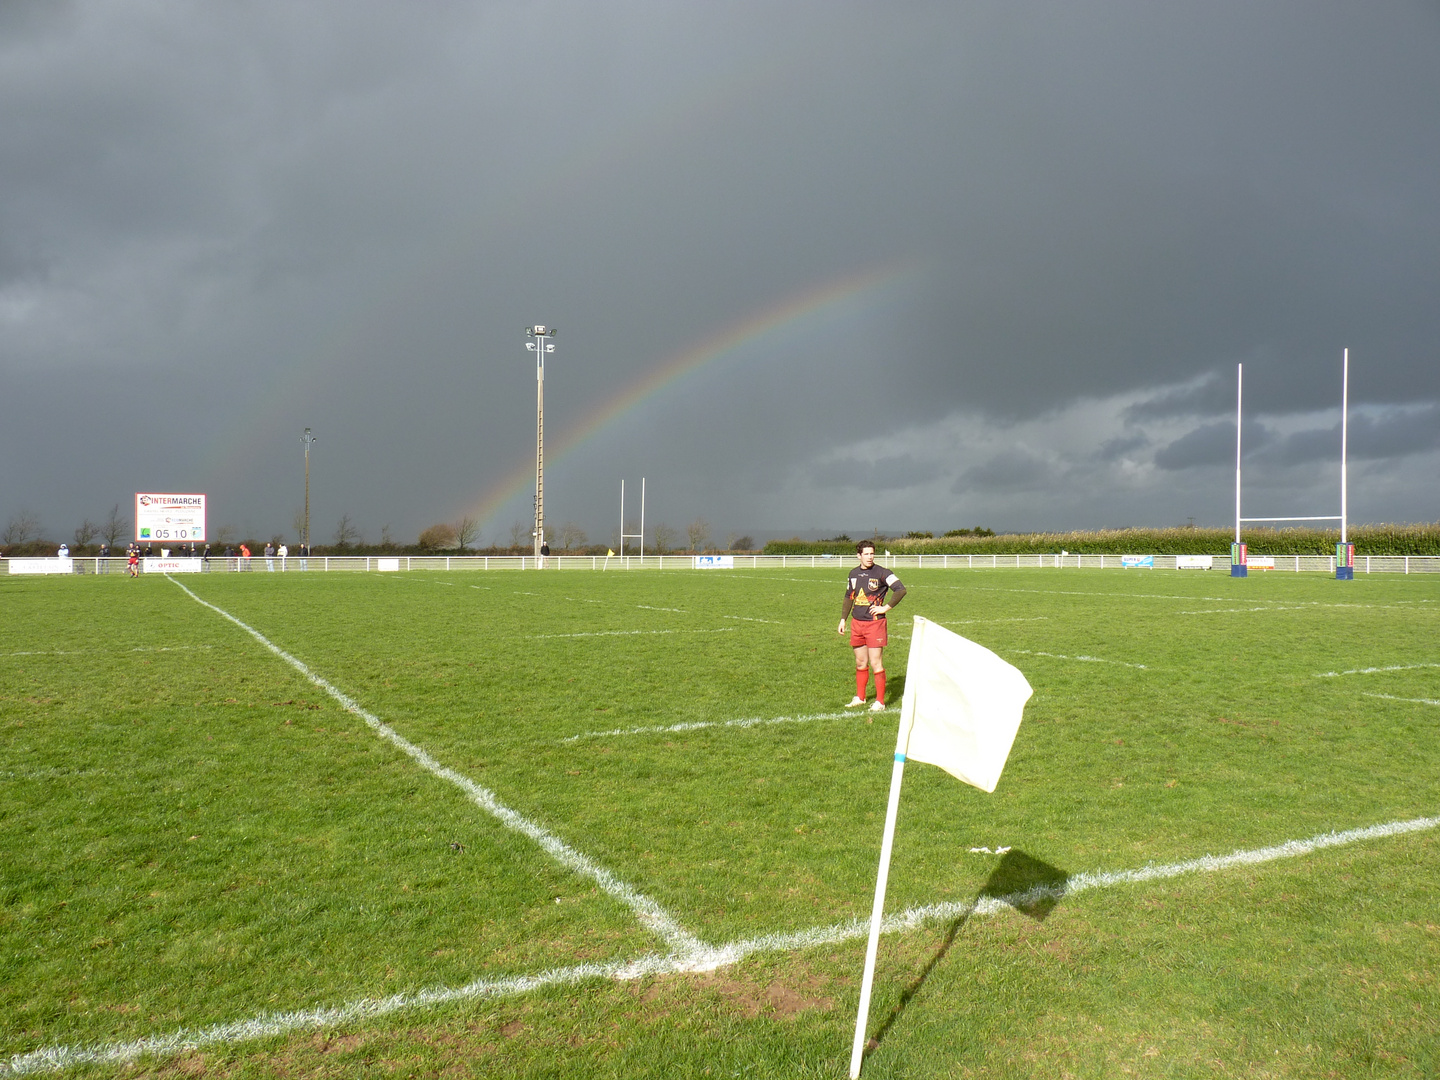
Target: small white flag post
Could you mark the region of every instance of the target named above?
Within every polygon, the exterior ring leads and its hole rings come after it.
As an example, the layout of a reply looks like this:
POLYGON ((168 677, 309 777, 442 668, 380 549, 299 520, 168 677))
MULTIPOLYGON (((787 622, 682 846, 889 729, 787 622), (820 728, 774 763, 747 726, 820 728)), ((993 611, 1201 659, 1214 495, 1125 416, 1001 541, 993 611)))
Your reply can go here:
POLYGON ((859 1078, 865 1047, 869 1008, 904 766, 907 759, 936 765, 957 778, 988 793, 994 792, 1018 730, 1024 706, 1034 692, 1021 672, 989 650, 922 617, 916 615, 909 656, 863 976, 850 1067, 851 1080, 859 1078))

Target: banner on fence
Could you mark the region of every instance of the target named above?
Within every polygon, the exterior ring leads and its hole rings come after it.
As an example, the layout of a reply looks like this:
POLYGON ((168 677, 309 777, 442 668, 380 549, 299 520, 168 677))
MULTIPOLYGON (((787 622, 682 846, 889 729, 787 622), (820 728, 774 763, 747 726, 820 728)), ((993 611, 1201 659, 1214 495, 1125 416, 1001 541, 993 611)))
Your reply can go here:
POLYGON ((1154 555, 1121 555, 1121 563, 1123 568, 1154 568, 1154 555))
POLYGON ((10 558, 9 563, 9 573, 13 575, 28 574, 69 574, 73 572, 73 562, 72 558, 47 557, 43 558, 10 558))
POLYGON ((713 568, 734 569, 734 557, 727 555, 699 555, 694 557, 694 568, 698 569, 707 568, 713 568))
POLYGON ((393 571, 398 572, 400 569, 400 561, 397 556, 396 558, 381 558, 377 559, 377 567, 378 571, 393 571))
POLYGON ((1213 555, 1177 555, 1176 560, 1176 569, 1199 569, 1210 570, 1213 566, 1213 555))
POLYGON ((204 542, 206 538, 206 496, 202 494, 174 494, 136 493, 136 541, 143 542, 204 542))
POLYGON ((187 573, 200 573, 203 568, 203 560, 199 558, 152 558, 141 559, 142 568, 145 573, 160 573, 164 574, 187 573))
POLYGON ((1268 570, 1275 569, 1275 556, 1258 556, 1251 554, 1247 558, 1247 566, 1252 569, 1268 570))

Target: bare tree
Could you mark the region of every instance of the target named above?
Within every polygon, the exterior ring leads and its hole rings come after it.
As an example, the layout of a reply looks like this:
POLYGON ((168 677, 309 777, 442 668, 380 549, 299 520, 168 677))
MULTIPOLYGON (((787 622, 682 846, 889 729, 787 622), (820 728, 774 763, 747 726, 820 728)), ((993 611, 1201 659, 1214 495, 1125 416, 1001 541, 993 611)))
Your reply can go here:
POLYGON ((236 526, 232 524, 228 524, 221 527, 218 532, 216 538, 216 543, 223 546, 227 546, 231 545, 235 542, 237 530, 236 526))
POLYGON ((337 525, 334 535, 334 541, 336 548, 343 549, 360 540, 360 531, 348 514, 342 516, 337 525))
POLYGON ((566 522, 560 528, 557 535, 557 540, 562 550, 568 551, 585 545, 589 541, 585 531, 573 522, 566 522))
POLYGON ((747 535, 736 536, 732 533, 727 542, 729 550, 734 551, 749 551, 755 549, 755 543, 753 538, 747 535))
POLYGON ((426 529, 419 535, 418 544, 421 548, 429 550, 444 550, 456 545, 456 526, 446 523, 438 523, 426 529))
POLYGON ((381 546, 384 550, 390 551, 395 547, 389 524, 382 525, 381 546))
POLYGON ((677 535, 674 529, 662 522, 653 527, 653 537, 655 552, 662 555, 668 551, 672 550, 677 539, 677 535))
POLYGON ((295 511, 292 521, 292 531, 297 537, 299 542, 303 543, 305 536, 305 513, 303 507, 295 511))
POLYGON ((454 535, 454 542, 463 553, 469 545, 476 542, 479 534, 478 523, 474 517, 464 516, 452 526, 454 535))
POLYGON ((90 545, 95 539, 99 533, 99 527, 86 517, 75 530, 73 536, 74 543, 77 550, 90 545))
POLYGON ((701 550, 707 545, 710 534, 710 525, 701 515, 687 527, 687 534, 692 550, 697 552, 701 550))
POLYGON ((4 533, 0 537, 0 542, 7 546, 15 546, 24 544, 36 538, 40 529, 39 517, 29 510, 22 510, 11 518, 4 533))
POLYGON ((130 523, 128 519, 121 516, 118 502, 113 506, 100 530, 100 536, 112 549, 122 537, 128 538, 130 527, 130 523))
POLYGON ((517 521, 512 524, 510 531, 511 547, 517 549, 525 549, 532 537, 533 529, 522 522, 517 521))

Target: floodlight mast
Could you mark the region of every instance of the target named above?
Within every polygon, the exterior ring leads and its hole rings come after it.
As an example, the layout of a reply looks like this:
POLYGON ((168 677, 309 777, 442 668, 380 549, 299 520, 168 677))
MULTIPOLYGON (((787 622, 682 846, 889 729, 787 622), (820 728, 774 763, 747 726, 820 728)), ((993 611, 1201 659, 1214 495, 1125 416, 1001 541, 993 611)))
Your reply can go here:
POLYGON ((526 341, 526 349, 536 353, 537 371, 537 426, 536 449, 535 522, 533 537, 534 553, 538 567, 544 538, 543 469, 544 458, 543 435, 543 395, 545 354, 554 352, 555 346, 551 339, 557 334, 557 327, 542 325, 526 327, 526 334, 534 340, 526 341))
POLYGON ((306 427, 302 439, 304 447, 305 467, 304 512, 304 532, 303 543, 306 555, 309 555, 310 543, 309 477, 309 459, 311 446, 317 441, 310 428, 306 427))

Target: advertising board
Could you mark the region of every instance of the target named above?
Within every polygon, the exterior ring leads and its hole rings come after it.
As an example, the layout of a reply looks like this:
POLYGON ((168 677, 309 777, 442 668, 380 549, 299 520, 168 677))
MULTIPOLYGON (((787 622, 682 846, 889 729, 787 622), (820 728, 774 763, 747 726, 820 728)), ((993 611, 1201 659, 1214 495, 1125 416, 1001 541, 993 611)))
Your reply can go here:
POLYGON ((725 555, 698 555, 694 557, 694 568, 698 569, 707 568, 714 568, 733 569, 734 565, 733 556, 725 555))
POLYGON ((136 493, 135 538, 139 543, 162 542, 173 543, 206 542, 206 495, 196 494, 136 493))
POLYGON ((1213 555, 1177 555, 1176 560, 1176 569, 1201 569, 1208 570, 1213 568, 1213 555))
POLYGON ((1154 555, 1121 555, 1122 568, 1154 568, 1154 555))
POLYGON ((69 574, 73 572, 73 559, 66 557, 43 557, 39 558, 12 558, 8 561, 9 573, 13 575, 30 574, 69 574))
POLYGON ((168 574, 181 573, 201 573, 203 568, 203 560, 199 558, 173 558, 167 557, 155 558, 142 558, 141 565, 143 572, 168 574))

